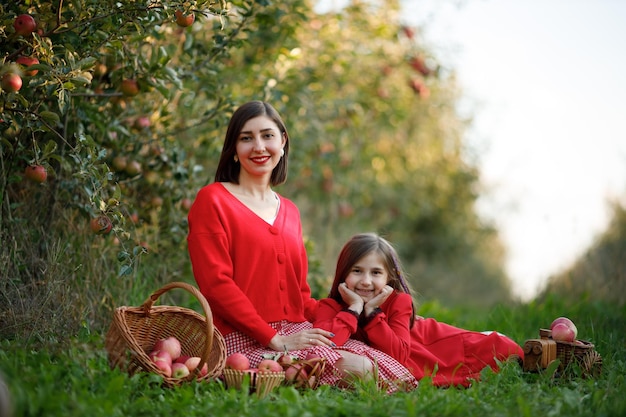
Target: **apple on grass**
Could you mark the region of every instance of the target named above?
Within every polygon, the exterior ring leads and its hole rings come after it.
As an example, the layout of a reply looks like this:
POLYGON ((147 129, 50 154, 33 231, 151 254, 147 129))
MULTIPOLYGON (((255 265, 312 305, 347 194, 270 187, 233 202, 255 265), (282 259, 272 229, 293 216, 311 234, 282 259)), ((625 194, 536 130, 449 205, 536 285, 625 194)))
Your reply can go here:
POLYGON ((250 364, 249 360, 246 356, 241 353, 235 352, 230 355, 226 358, 225 365, 227 369, 239 370, 242 371, 250 369, 250 364))
POLYGON ((157 340, 152 350, 160 350, 168 352, 170 355, 172 360, 175 360, 181 356, 181 344, 179 340, 173 336, 157 340))

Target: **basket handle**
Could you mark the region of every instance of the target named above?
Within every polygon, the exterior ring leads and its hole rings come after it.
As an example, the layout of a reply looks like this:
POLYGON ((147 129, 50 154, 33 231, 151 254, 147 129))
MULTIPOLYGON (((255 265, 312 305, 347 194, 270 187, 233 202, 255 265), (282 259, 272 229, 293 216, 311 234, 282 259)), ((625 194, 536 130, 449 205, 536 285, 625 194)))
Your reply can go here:
POLYGON ((205 349, 202 355, 199 363, 195 370, 189 374, 186 378, 190 380, 192 378, 200 371, 203 366, 207 362, 211 352, 213 344, 214 329, 212 312, 207 301, 200 291, 195 287, 184 282, 171 282, 157 290, 143 303, 141 307, 147 315, 149 315, 153 305, 158 299, 162 295, 166 292, 172 289, 177 288, 183 289, 189 292, 200 302, 206 318, 206 323, 207 337, 205 349))

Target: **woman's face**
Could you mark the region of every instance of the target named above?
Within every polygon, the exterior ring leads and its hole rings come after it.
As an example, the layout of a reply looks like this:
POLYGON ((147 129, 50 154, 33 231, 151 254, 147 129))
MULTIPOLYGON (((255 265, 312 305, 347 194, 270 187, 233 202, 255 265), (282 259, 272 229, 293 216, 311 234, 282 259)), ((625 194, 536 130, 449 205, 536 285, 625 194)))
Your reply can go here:
POLYGON ((270 177, 273 170, 278 164, 282 155, 282 150, 286 142, 285 136, 280 131, 278 127, 274 121, 266 116, 260 116, 248 120, 244 125, 237 139, 236 150, 236 154, 242 167, 240 175, 253 177, 264 176, 270 177))
POLYGON ((388 282, 388 274, 382 256, 378 253, 374 251, 366 255, 358 261, 353 266, 345 280, 345 282, 349 289, 357 293, 363 300, 366 303, 374 297, 379 294, 388 282))

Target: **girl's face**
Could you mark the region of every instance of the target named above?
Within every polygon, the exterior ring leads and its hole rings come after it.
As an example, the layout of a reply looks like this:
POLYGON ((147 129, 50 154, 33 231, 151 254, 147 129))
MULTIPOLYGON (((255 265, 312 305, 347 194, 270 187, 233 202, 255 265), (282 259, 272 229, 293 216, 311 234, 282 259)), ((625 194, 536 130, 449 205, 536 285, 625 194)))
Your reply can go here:
POLYGON ((353 266, 345 280, 347 287, 358 294, 363 300, 366 303, 380 293, 383 288, 387 285, 389 275, 386 269, 382 255, 374 250, 357 261, 353 266))
POLYGON ((247 121, 244 125, 237 140, 236 149, 236 154, 241 165, 241 175, 258 176, 271 176, 272 171, 278 164, 282 155, 282 150, 286 142, 285 138, 274 121, 266 116, 258 116, 247 121))

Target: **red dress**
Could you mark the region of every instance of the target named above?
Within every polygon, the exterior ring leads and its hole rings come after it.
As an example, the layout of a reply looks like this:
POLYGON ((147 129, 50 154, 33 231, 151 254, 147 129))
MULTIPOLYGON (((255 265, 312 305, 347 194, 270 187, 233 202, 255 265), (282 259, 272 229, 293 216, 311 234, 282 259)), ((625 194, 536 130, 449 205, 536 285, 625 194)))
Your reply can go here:
POLYGON ((432 378, 432 383, 437 386, 449 386, 456 385, 469 386, 473 380, 479 380, 481 370, 488 366, 497 372, 498 368, 497 361, 503 361, 515 355, 523 360, 523 350, 518 344, 509 338, 496 332, 483 332, 471 331, 438 322, 433 319, 416 319, 413 327, 409 329, 409 322, 412 312, 410 294, 395 292, 381 306, 381 312, 363 326, 359 328, 357 316, 345 311, 346 305, 337 303, 334 299, 325 299, 320 301, 314 326, 328 330, 335 334, 334 342, 340 346, 349 338, 360 340, 393 357, 409 369, 418 380, 427 376, 432 378))

